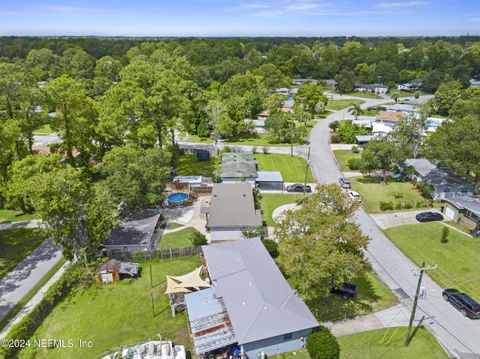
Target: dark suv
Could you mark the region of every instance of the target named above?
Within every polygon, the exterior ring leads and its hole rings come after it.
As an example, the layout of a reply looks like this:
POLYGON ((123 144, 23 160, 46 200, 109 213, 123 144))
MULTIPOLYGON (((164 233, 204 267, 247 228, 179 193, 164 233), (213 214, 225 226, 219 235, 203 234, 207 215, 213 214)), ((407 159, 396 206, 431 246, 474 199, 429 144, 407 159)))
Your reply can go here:
POLYGON ((341 188, 346 189, 350 189, 351 187, 350 181, 346 178, 343 177, 339 179, 339 184, 341 188))
MULTIPOLYGON (((287 192, 304 192, 304 185, 299 183, 294 183, 296 184, 288 185, 286 188, 287 192)), ((312 192, 312 190, 311 186, 307 185, 305 187, 305 192, 310 193, 312 192)))
POLYGON ((443 221, 443 215, 437 212, 423 212, 416 215, 416 219, 420 222, 443 221))
POLYGON ((354 298, 357 294, 357 290, 356 285, 348 283, 343 283, 343 285, 341 286, 335 286, 329 291, 333 294, 340 296, 345 300, 354 298))
POLYGON ((466 294, 459 291, 456 289, 450 288, 444 290, 442 294, 443 298, 451 304, 461 312, 463 316, 467 317, 471 319, 480 319, 480 305, 473 299, 466 294))

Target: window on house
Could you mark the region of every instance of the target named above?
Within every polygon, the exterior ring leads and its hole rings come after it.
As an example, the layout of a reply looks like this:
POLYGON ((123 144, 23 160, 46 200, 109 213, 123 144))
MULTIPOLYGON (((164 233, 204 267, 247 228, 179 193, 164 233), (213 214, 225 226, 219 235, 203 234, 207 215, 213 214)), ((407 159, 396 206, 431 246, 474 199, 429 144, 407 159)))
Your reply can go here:
POLYGON ((292 333, 287 333, 289 334, 285 334, 283 338, 285 339, 283 340, 288 340, 292 339, 292 333))

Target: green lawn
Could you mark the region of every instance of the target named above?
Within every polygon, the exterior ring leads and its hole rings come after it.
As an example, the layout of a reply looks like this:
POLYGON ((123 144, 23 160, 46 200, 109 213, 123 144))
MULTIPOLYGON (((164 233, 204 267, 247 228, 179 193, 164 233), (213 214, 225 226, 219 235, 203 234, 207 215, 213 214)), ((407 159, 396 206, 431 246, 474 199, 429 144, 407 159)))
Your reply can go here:
POLYGON ((215 142, 211 139, 207 137, 200 137, 197 135, 189 135, 187 139, 186 140, 187 142, 200 143, 213 143, 215 142))
POLYGON ((0 223, 3 222, 11 222, 22 221, 26 220, 35 219, 38 217, 35 213, 31 214, 26 214, 21 211, 12 210, 4 209, 0 209, 0 223))
POLYGON ((427 272, 438 284, 444 288, 453 287, 460 289, 480 301, 480 267, 478 263, 478 255, 480 252, 480 242, 453 229, 449 230, 448 243, 440 243, 441 236, 444 226, 439 223, 418 223, 420 224, 407 225, 390 228, 385 230, 386 235, 410 258, 419 266, 424 260, 427 264, 438 264, 437 269, 427 272))
POLYGON ((433 335, 426 328, 419 328, 416 332, 408 347, 404 345, 405 336, 407 331, 406 327, 398 327, 375 330, 337 337, 341 348, 341 358, 344 359, 411 359, 447 359, 449 357, 439 344, 433 335))
POLYGON ((162 236, 160 240, 160 249, 170 249, 188 247, 192 245, 190 240, 190 236, 194 233, 198 231, 191 227, 187 228, 183 229, 176 232, 169 233, 162 236))
POLYGON ((378 115, 380 111, 381 110, 375 109, 366 109, 364 110, 363 111, 362 116, 371 116, 373 117, 378 115))
POLYGON ((188 176, 197 176, 212 177, 215 171, 215 162, 217 158, 216 156, 211 156, 209 161, 198 161, 195 155, 186 154, 181 156, 176 159, 175 168, 177 175, 188 176))
POLYGON ((174 229, 185 226, 181 224, 176 222, 171 221, 166 224, 166 229, 174 229))
MULTIPOLYGON (((259 171, 280 171, 285 182, 304 182, 306 166, 306 161, 300 157, 283 154, 264 154, 256 153, 255 158, 258 162, 259 171)), ((307 175, 307 182, 310 183, 314 182, 313 176, 309 167, 307 175)))
POLYGON ((371 99, 382 99, 382 97, 381 97, 376 94, 371 92, 366 92, 356 91, 354 92, 353 92, 345 94, 346 95, 354 97, 366 98, 371 99))
POLYGON ((326 109, 331 110, 337 111, 340 110, 350 107, 354 104, 362 104, 365 102, 361 100, 341 99, 339 100, 329 100, 326 109))
POLYGON ((361 154, 359 153, 354 153, 350 150, 334 150, 333 152, 335 157, 337 161, 340 166, 341 171, 344 172, 352 171, 348 166, 348 160, 354 158, 360 158, 361 154))
POLYGON ((93 342, 92 348, 81 348, 77 345, 73 348, 40 349, 31 347, 23 350, 19 353, 18 358, 54 359, 59 358, 92 358, 98 356, 106 351, 122 345, 131 345, 149 339, 158 339, 157 333, 164 339, 174 340, 177 344, 186 345, 187 349, 191 349, 186 313, 180 311, 175 317, 171 317, 168 297, 164 293, 166 288, 165 275, 180 275, 190 272, 201 263, 198 257, 184 257, 170 260, 142 262, 142 274, 140 278, 104 285, 94 285, 86 289, 81 289, 74 291, 55 307, 51 313, 33 334, 33 338, 78 339, 89 340, 93 342), (150 279, 150 263, 152 267, 154 287, 152 291, 154 300, 154 312, 152 312, 150 279))
POLYGON ((49 124, 46 124, 41 127, 35 130, 34 133, 43 134, 49 134, 53 132, 49 124))
POLYGON ((390 182, 386 185, 371 180, 367 177, 352 177, 350 180, 352 189, 358 192, 361 196, 363 205, 367 212, 372 213, 381 213, 379 205, 381 201, 388 202, 393 202, 394 204, 409 202, 413 203, 413 208, 415 208, 416 203, 425 199, 421 195, 410 182, 390 182), (393 196, 403 196, 400 198, 396 198, 393 196))
POLYGON ((269 356, 270 359, 309 359, 311 358, 309 354, 306 349, 301 349, 296 351, 283 353, 277 355, 269 356))
POLYGON ((17 228, 15 229, 11 229, 0 231, 0 279, 4 276, 33 251, 37 246, 41 244, 44 239, 38 229, 17 228))
POLYGON ((283 205, 297 202, 297 200, 304 198, 304 194, 294 194, 287 193, 283 194, 262 194, 261 205, 262 210, 263 208, 263 218, 266 222, 268 226, 276 226, 276 224, 272 217, 272 214, 275 209, 280 206, 283 205))

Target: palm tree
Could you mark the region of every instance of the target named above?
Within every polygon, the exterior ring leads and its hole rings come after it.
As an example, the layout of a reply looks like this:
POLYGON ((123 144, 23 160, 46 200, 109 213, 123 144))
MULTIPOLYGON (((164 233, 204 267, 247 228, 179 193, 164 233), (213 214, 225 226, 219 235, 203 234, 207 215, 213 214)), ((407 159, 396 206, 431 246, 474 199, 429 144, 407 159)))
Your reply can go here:
POLYGON ((317 102, 315 106, 315 110, 319 115, 323 113, 325 109, 325 105, 322 101, 318 101, 320 102, 317 102))
POLYGON ((360 104, 355 104, 357 103, 351 105, 353 106, 349 108, 348 111, 351 115, 352 114, 355 118, 356 119, 364 113, 364 111, 361 107, 360 104))

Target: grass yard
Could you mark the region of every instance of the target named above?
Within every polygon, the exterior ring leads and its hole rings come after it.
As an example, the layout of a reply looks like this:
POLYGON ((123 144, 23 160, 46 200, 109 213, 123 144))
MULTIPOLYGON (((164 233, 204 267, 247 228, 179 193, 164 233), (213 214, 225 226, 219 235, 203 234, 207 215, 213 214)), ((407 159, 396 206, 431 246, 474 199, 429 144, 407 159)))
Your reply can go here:
POLYGON ((377 116, 379 114, 380 110, 376 109, 366 109, 364 110, 363 111, 362 116, 377 116))
POLYGON ((35 130, 34 133, 43 134, 48 134, 53 133, 53 131, 50 126, 49 124, 46 124, 41 127, 35 130))
POLYGON ((309 354, 306 349, 301 349, 296 351, 283 353, 277 355, 269 356, 270 359, 309 359, 311 358, 309 354))
POLYGON ((383 213, 380 209, 380 201, 393 202, 393 204, 410 202, 413 203, 413 208, 416 208, 416 203, 424 200, 420 193, 416 190, 410 182, 390 182, 386 185, 373 181, 366 177, 352 177, 350 180, 352 188, 360 194, 362 199, 362 203, 367 212, 372 213, 383 213), (395 198, 395 196, 401 196, 401 198, 395 198))
POLYGON ((373 99, 383 99, 380 96, 372 92, 366 92, 356 91, 354 92, 353 92, 345 94, 346 95, 354 97, 364 98, 373 99))
POLYGON ((362 104, 365 102, 361 100, 343 99, 339 99, 341 100, 329 100, 326 109, 336 111, 344 109, 350 107, 354 104, 362 104))
POLYGON ((168 298, 164 293, 166 288, 165 275, 180 275, 190 272, 201 263, 198 257, 182 257, 170 260, 142 262, 143 269, 141 277, 131 280, 126 280, 106 285, 94 285, 86 289, 75 290, 59 303, 34 333, 33 338, 78 339, 89 340, 93 342, 93 348, 80 348, 78 345, 72 348, 41 349, 32 347, 24 349, 19 353, 18 358, 54 359, 73 358, 91 358, 96 357, 108 350, 116 348, 122 345, 129 345, 150 339, 158 339, 157 333, 161 335, 163 339, 170 339, 191 349, 187 321, 185 312, 177 313, 176 317, 171 317, 168 298), (149 268, 150 263, 152 267, 154 288, 152 290, 155 308, 154 314, 152 310, 149 268))
POLYGON ((341 359, 361 359, 365 358, 372 359, 416 359, 420 358, 425 359, 447 359, 449 357, 439 344, 433 335, 426 328, 419 328, 407 348, 404 344, 407 328, 405 327, 380 329, 343 336, 337 337, 341 348, 341 359))
POLYGON ((175 229, 181 227, 183 227, 183 225, 179 223, 171 221, 166 224, 166 229, 175 229))
POLYGON ((38 229, 24 228, 17 228, 0 231, 0 278, 2 278, 26 257, 39 245, 43 242, 44 239, 38 229))
POLYGON ((351 159, 356 158, 360 158, 362 154, 358 153, 354 153, 350 150, 334 150, 333 152, 335 157, 337 161, 340 166, 341 171, 343 172, 354 171, 349 168, 348 164, 348 160, 351 159))
POLYGON ((27 220, 36 219, 37 217, 36 213, 30 214, 26 214, 21 211, 12 210, 4 209, 0 209, 0 223, 3 222, 14 222, 27 220))
POLYGON ((386 235, 411 259, 419 266, 424 261, 428 264, 437 264, 438 266, 435 270, 429 271, 429 275, 443 288, 454 287, 465 292, 480 302, 480 267, 478 264, 478 253, 480 253, 480 242, 453 229, 449 229, 448 243, 440 243, 443 227, 445 226, 440 223, 417 223, 419 224, 406 225, 390 228, 385 230, 386 235))
POLYGON ((195 155, 186 154, 181 156, 176 159, 175 168, 177 175, 186 176, 197 176, 212 177, 215 171, 215 164, 217 157, 215 156, 211 156, 209 161, 198 161, 195 155))
POLYGON ((262 194, 261 205, 262 210, 263 208, 263 218, 268 226, 276 226, 276 224, 272 217, 272 214, 275 209, 280 206, 283 205, 297 202, 297 200, 304 198, 304 194, 294 194, 286 193, 284 194, 262 194))
POLYGON ((177 248, 190 247, 192 244, 190 240, 190 236, 194 233, 199 231, 191 227, 187 228, 183 229, 176 232, 169 233, 162 236, 160 240, 160 249, 172 249, 177 248))
MULTIPOLYGON (((255 158, 258 162, 259 171, 280 171, 285 182, 304 182, 305 177, 306 161, 300 157, 283 154, 260 154, 255 154, 255 158)), ((307 177, 307 182, 312 183, 314 179, 309 167, 307 177)))
POLYGON ((213 143, 215 142, 211 139, 207 137, 201 137, 197 135, 189 135, 186 139, 187 142, 200 143, 213 143))

